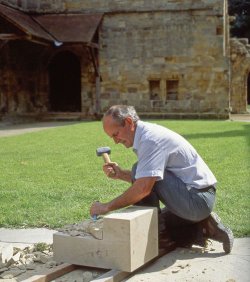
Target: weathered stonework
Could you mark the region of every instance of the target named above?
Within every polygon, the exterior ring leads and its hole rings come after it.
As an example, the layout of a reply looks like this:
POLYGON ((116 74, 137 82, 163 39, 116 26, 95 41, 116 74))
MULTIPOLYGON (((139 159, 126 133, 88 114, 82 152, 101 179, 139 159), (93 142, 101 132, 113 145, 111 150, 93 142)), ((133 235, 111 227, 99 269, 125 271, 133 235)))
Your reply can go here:
MULTIPOLYGON (((98 32, 99 51, 97 55, 99 63, 98 69, 102 80, 99 82, 88 48, 74 44, 57 47, 53 46, 48 47, 21 40, 5 42, 0 41, 0 110, 3 115, 14 113, 25 114, 29 113, 42 114, 48 114, 54 111, 50 95, 51 87, 51 78, 48 74, 55 56, 70 51, 79 63, 81 71, 80 78, 81 89, 79 107, 74 107, 73 112, 80 112, 81 117, 89 117, 103 112, 112 104, 132 104, 142 116, 150 115, 166 117, 208 117, 227 118, 230 112, 244 112, 246 108, 246 81, 249 70, 249 61, 244 59, 248 54, 242 55, 231 40, 231 46, 232 52, 230 57, 229 27, 226 1, 216 0, 183 1, 147 0, 121 0, 51 1, 44 0, 38 1, 0 0, 0 2, 16 8, 26 13, 105 13, 98 32), (240 63, 244 60, 244 70, 238 71, 240 63), (234 89, 245 88, 239 93, 234 89)), ((18 32, 13 26, 0 17, 0 33, 18 32)), ((65 111, 58 106, 56 112, 65 111)), ((70 111, 70 106, 66 111, 70 111)))
POLYGON ((105 93, 105 97, 101 97, 101 103, 105 111, 111 104, 115 104, 121 101, 126 104, 134 104, 139 112, 183 112, 187 113, 200 112, 210 112, 225 113, 225 109, 228 109, 228 67, 227 60, 222 56, 223 50, 223 35, 216 35, 216 27, 222 25, 222 18, 208 16, 193 15, 189 13, 180 11, 176 12, 166 12, 144 13, 130 13, 128 22, 126 13, 107 15, 104 19, 100 39, 101 48, 100 53, 100 67, 103 78, 101 93, 105 93), (178 80, 179 87, 176 99, 172 100, 168 95, 166 87, 167 81, 178 80), (158 81, 159 87, 156 99, 150 98, 150 81, 158 81), (159 102, 153 104, 153 100, 159 102))
POLYGON ((221 12, 224 4, 223 1, 216 0, 188 1, 183 2, 183 0, 173 0, 169 1, 163 0, 107 0, 104 1, 100 0, 84 0, 86 1, 78 0, 41 0, 37 1, 31 0, 1 0, 0 3, 5 3, 13 7, 19 7, 21 10, 29 12, 46 13, 58 12, 62 13, 75 12, 101 12, 105 13, 112 12, 144 11, 169 10, 195 10, 200 9, 202 10, 208 8, 216 12, 221 12))
POLYGON ((232 109, 232 113, 246 113, 247 98, 247 87, 250 87, 248 84, 248 80, 250 75, 250 45, 247 39, 238 39, 234 38, 230 40, 231 50, 231 74, 232 78, 231 85, 231 95, 230 104, 232 109))

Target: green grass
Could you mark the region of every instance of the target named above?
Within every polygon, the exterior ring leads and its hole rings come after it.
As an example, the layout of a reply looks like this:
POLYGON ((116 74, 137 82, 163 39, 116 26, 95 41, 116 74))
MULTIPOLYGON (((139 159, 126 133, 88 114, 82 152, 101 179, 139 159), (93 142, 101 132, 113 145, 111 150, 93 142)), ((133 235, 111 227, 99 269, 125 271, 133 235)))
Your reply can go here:
MULTIPOLYGON (((79 221, 83 219, 89 218, 89 207, 94 200, 107 201, 118 195, 128 187, 126 183, 118 181, 113 181, 105 177, 102 171, 103 160, 95 155, 96 148, 102 146, 110 146, 112 150, 111 159, 118 162, 124 168, 129 169, 136 160, 134 153, 130 150, 125 149, 122 145, 115 145, 112 140, 103 133, 101 122, 83 122, 70 125, 16 136, 0 138, 0 227, 39 227, 46 226, 52 228, 79 221)), ((190 121, 156 120, 154 121, 176 131, 186 137, 203 157, 218 179, 217 200, 215 210, 226 224, 230 226, 237 237, 250 235, 250 222, 249 218, 250 204, 249 198, 250 178, 250 124, 241 122, 217 121, 190 121)))

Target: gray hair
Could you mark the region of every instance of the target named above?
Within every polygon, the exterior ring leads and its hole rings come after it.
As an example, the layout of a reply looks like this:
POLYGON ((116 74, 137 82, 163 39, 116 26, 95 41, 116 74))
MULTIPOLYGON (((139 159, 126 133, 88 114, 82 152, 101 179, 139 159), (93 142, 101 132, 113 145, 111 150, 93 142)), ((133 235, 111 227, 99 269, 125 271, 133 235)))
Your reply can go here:
POLYGON ((108 116, 112 116, 112 117, 118 124, 123 125, 125 124, 125 119, 128 117, 130 117, 133 121, 135 123, 140 119, 134 107, 133 106, 121 105, 115 105, 111 107, 110 107, 108 111, 104 114, 104 117, 108 116))

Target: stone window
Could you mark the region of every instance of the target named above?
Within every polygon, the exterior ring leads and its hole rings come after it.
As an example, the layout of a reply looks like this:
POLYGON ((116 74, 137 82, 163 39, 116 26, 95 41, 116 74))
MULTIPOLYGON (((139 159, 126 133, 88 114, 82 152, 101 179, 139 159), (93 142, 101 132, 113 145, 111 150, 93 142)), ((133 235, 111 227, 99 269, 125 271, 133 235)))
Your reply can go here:
POLYGON ((150 100, 159 100, 160 98, 160 80, 151 80, 149 81, 150 95, 150 100))
POLYGON ((178 92, 179 84, 179 80, 167 80, 166 83, 166 100, 178 100, 178 92))
POLYGON ((149 84, 150 96, 151 107, 157 107, 162 106, 161 91, 161 86, 160 88, 161 82, 160 80, 149 80, 149 84))

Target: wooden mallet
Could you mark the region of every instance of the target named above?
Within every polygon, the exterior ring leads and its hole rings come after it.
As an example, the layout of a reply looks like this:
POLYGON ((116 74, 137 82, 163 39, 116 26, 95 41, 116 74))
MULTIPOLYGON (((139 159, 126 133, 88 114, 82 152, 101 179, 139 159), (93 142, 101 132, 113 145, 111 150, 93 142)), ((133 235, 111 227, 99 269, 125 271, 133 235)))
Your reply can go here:
MULTIPOLYGON (((97 156, 102 156, 105 163, 110 163, 111 161, 109 156, 111 153, 111 149, 108 147, 101 147, 97 148, 96 152, 97 156)), ((109 175, 112 176, 116 175, 115 174, 115 171, 113 171, 115 170, 111 171, 109 175)))
POLYGON ((97 148, 96 152, 97 156, 102 156, 105 163, 109 163, 111 162, 109 156, 110 153, 111 155, 111 149, 108 147, 99 147, 101 148, 97 148))

